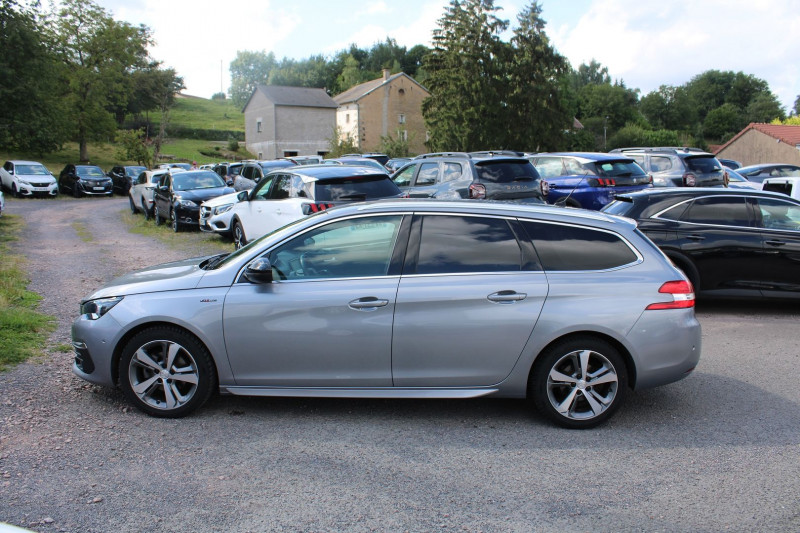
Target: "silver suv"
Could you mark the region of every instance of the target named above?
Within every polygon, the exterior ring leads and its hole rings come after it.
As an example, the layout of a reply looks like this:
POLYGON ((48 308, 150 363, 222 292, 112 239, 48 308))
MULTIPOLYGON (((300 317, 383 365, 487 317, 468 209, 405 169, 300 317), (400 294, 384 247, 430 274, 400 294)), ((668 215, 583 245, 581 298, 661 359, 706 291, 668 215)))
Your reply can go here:
POLYGON ((567 428, 588 428, 603 422, 619 408, 629 389, 643 389, 681 380, 695 368, 700 356, 701 328, 694 314, 694 296, 687 280, 629 220, 600 213, 547 206, 520 206, 499 202, 441 201, 401 199, 351 204, 299 219, 233 253, 176 262, 120 277, 81 302, 81 315, 73 322, 74 372, 88 381, 107 386, 119 385, 131 404, 152 415, 166 417, 185 416, 206 402, 214 390, 234 395, 375 398, 472 398, 486 396, 529 399, 541 414, 567 428))
POLYGON ((699 187, 722 186, 727 184, 725 169, 714 155, 697 148, 679 147, 651 147, 645 148, 637 147, 635 148, 620 148, 612 150, 608 153, 620 153, 636 161, 646 172, 652 176, 652 183, 654 187, 699 187))

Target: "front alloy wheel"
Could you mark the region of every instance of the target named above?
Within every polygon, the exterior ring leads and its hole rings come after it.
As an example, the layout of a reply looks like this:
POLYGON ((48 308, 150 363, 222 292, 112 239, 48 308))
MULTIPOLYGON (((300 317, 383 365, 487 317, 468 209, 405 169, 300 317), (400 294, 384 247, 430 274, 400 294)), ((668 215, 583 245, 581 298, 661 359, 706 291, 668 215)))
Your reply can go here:
POLYGON ((618 350, 604 340, 588 337, 582 337, 563 341, 553 346, 541 355, 529 382, 529 394, 538 410, 561 426, 576 429, 583 429, 596 426, 609 418, 622 402, 628 387, 627 374, 625 364, 618 350))
POLYGON ((184 416, 200 406, 209 398, 216 380, 211 358, 207 350, 195 337, 180 329, 169 327, 153 327, 134 336, 124 349, 119 368, 120 385, 128 400, 141 410, 151 415, 161 417, 179 417, 184 416))
POLYGON ((171 228, 173 232, 178 233, 180 230, 180 223, 179 223, 177 215, 174 210, 171 210, 170 213, 171 224, 171 228))
POLYGON ((248 244, 241 224, 237 219, 233 225, 232 231, 234 244, 237 250, 248 244))

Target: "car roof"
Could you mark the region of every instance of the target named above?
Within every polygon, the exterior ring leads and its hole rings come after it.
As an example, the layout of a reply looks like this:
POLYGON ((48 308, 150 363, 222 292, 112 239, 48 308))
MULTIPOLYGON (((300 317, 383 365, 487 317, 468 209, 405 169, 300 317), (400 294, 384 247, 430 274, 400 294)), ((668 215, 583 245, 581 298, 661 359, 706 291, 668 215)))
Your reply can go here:
POLYGON ((540 153, 529 157, 535 158, 552 156, 580 158, 589 161, 617 161, 624 160, 633 162, 634 160, 626 156, 622 153, 613 153, 589 152, 547 152, 545 153, 540 153))
POLYGON ((22 160, 10 160, 6 161, 15 164, 38 164, 44 166, 42 163, 36 161, 22 160))
POLYGON ((614 197, 621 197, 630 198, 635 200, 639 198, 662 198, 672 196, 690 198, 702 196, 719 195, 726 195, 764 197, 793 200, 785 194, 755 189, 732 188, 716 187, 677 187, 673 188, 655 188, 626 193, 614 197))
POLYGON ((286 172, 315 180, 322 180, 352 177, 373 176, 385 177, 389 179, 388 174, 379 171, 370 167, 351 165, 332 165, 294 165, 273 171, 269 174, 276 173, 286 173, 286 172))

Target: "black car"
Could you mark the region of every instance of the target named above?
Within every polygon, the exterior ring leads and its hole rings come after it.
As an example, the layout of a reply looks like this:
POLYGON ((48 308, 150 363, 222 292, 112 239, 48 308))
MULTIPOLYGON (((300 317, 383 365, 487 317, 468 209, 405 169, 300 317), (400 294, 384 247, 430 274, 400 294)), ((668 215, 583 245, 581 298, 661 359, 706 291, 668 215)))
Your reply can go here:
POLYGON ((74 197, 78 198, 84 195, 96 195, 113 196, 113 185, 112 181, 100 167, 92 165, 80 165, 68 164, 61 172, 58 179, 58 186, 60 194, 65 194, 68 190, 74 197))
POLYGON ((758 183, 762 183, 766 178, 781 177, 800 177, 800 166, 788 164, 758 164, 739 168, 736 171, 750 181, 758 183))
POLYGON ((652 178, 653 187, 702 187, 723 186, 726 182, 725 167, 716 159, 714 155, 698 148, 680 147, 634 147, 610 150, 610 154, 621 154, 635 160, 652 178))
POLYGON ((541 178, 531 162, 522 155, 515 152, 477 152, 473 153, 449 152, 447 153, 431 153, 418 156, 393 174, 392 179, 399 187, 411 197, 427 197, 441 199, 475 199, 498 200, 519 203, 542 203, 548 192, 547 183, 541 178))
POLYGON ((199 218, 200 204, 206 200, 234 192, 219 175, 210 170, 197 170, 165 175, 160 178, 159 183, 154 192, 154 217, 157 225, 169 220, 173 231, 178 232, 185 226, 199 226, 199 218))
POLYGON ((122 195, 127 195, 133 183, 141 173, 148 169, 144 166, 132 166, 116 165, 106 174, 111 178, 114 192, 118 193, 122 195))
POLYGON ((800 202, 781 194, 749 189, 703 188, 680 188, 642 191, 619 196, 602 210, 606 213, 628 217, 638 221, 638 226, 688 277, 698 295, 724 297, 800 298, 800 202))

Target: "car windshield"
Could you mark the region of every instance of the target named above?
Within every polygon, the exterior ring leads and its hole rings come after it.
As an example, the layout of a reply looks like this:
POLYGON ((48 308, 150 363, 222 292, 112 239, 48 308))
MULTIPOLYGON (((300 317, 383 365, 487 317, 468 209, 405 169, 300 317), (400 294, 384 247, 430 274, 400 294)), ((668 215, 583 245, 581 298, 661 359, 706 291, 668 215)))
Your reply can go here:
POLYGON ((498 183, 510 183, 518 181, 533 181, 539 178, 538 172, 528 160, 523 161, 487 161, 476 164, 479 181, 483 182, 498 183))
POLYGON ((43 165, 37 164, 30 165, 24 164, 26 165, 16 165, 16 173, 20 175, 49 175, 50 173, 43 165))
POLYGON ((334 201, 360 201, 371 199, 399 196, 401 192, 395 183, 386 175, 374 176, 363 176, 340 178, 317 181, 315 189, 315 201, 319 202, 334 201))
POLYGON ((146 171, 146 167, 142 166, 128 166, 130 167, 125 167, 125 172, 127 176, 132 177, 134 178, 138 176, 141 172, 146 171))
POLYGON ((173 177, 173 187, 176 191, 211 188, 221 187, 225 187, 225 183, 216 173, 209 171, 203 171, 199 172, 192 172, 182 173, 173 177))
POLYGON ((98 167, 93 166, 89 167, 77 167, 76 170, 77 175, 81 177, 105 177, 104 171, 98 167))

